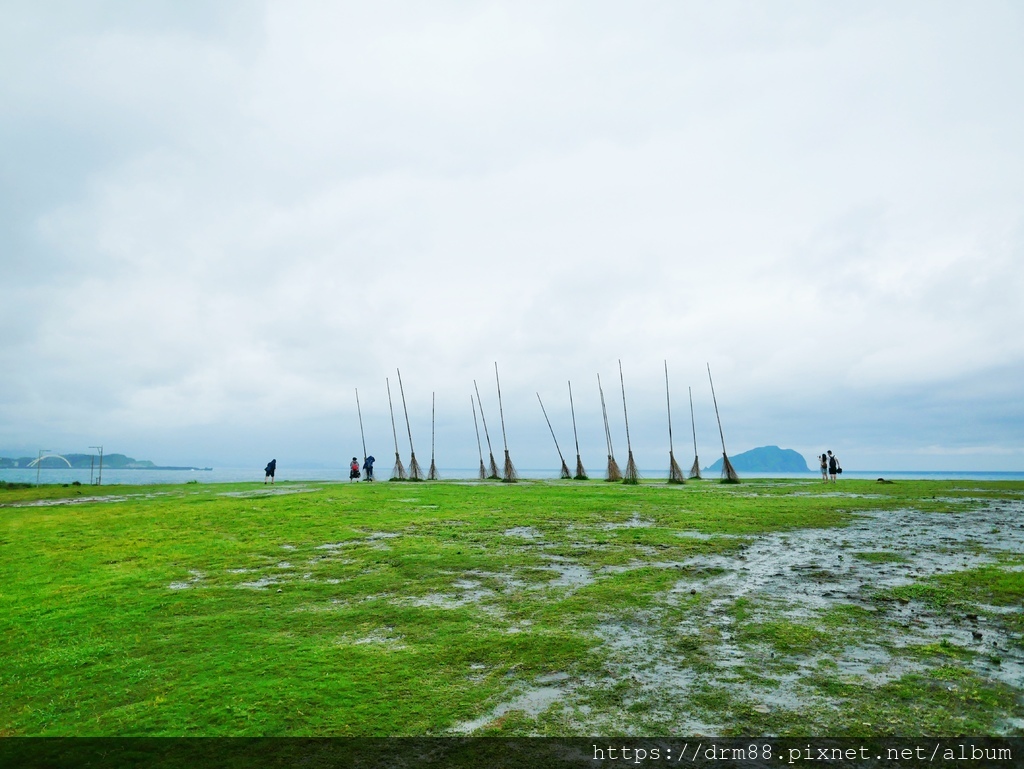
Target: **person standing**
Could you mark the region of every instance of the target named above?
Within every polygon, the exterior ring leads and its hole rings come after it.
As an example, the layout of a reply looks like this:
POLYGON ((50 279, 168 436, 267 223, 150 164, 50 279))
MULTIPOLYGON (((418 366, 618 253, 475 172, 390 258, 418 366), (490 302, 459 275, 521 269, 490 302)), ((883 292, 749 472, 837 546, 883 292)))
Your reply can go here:
POLYGON ((831 482, 836 484, 837 475, 839 471, 839 463, 837 457, 833 454, 831 450, 827 450, 828 462, 828 470, 831 482))
POLYGON ((360 468, 359 463, 356 457, 353 457, 350 466, 350 482, 354 480, 360 480, 360 468))
POLYGON ((277 462, 276 459, 272 459, 267 465, 265 469, 265 486, 269 480, 272 485, 274 482, 277 462))
POLYGON ((365 471, 365 481, 373 481, 373 465, 376 459, 371 455, 365 458, 363 466, 363 470, 365 471))
POLYGON ((820 464, 820 469, 823 483, 828 483, 828 460, 827 455, 824 453, 819 456, 820 464))

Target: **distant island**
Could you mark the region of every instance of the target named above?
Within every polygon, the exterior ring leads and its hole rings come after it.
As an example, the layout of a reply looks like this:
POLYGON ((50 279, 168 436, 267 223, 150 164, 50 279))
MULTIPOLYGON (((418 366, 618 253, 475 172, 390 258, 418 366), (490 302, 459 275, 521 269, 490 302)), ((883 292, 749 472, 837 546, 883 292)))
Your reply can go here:
MULTIPOLYGON (((212 467, 170 466, 159 466, 148 460, 137 460, 122 454, 113 453, 103 455, 103 469, 177 470, 186 471, 211 471, 212 467)), ((43 456, 38 465, 43 469, 87 469, 99 467, 99 457, 95 454, 69 454, 63 455, 49 454, 43 456)), ((36 468, 37 457, 24 457, 14 458, 0 457, 0 469, 23 468, 36 468)))
MULTIPOLYGON (((760 447, 729 457, 731 463, 737 472, 804 473, 811 472, 806 462, 802 455, 791 449, 782 449, 775 445, 760 447)), ((723 460, 719 459, 714 463, 703 470, 709 473, 721 473, 723 460)))

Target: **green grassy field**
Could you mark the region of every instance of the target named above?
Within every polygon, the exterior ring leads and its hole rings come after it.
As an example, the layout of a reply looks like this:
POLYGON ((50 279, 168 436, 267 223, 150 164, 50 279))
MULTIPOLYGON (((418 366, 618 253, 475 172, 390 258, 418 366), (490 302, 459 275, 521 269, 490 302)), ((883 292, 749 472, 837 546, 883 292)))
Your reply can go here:
POLYGON ((585 735, 1024 734, 1024 546, 1024 483, 959 481, 841 482, 837 487, 804 480, 756 480, 733 486, 710 482, 629 486, 599 482, 440 483, 305 483, 0 489, 0 735, 585 735))

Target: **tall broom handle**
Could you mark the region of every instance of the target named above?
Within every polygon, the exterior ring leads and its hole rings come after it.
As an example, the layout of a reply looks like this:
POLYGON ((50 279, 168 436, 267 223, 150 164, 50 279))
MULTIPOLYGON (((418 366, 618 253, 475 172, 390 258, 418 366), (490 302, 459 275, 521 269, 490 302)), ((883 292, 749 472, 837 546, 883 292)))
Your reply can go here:
POLYGON ((476 437, 478 444, 478 451, 481 463, 483 462, 482 455, 482 448, 479 436, 479 428, 476 416, 476 405, 471 394, 471 405, 473 414, 476 437))
POLYGON ((358 390, 359 389, 355 388, 355 392, 357 404, 357 412, 359 416, 359 420, 362 443, 362 445, 364 452, 364 459, 368 456, 366 450, 365 442, 365 438, 361 416, 361 408, 359 403, 358 390))
POLYGON ((389 401, 389 407, 393 429, 394 443, 395 441, 396 457, 399 453, 399 449, 397 439, 397 434, 394 417, 393 410, 392 400, 388 378, 386 378, 386 383, 389 401))
POLYGON ((507 440, 503 416, 503 411, 500 387, 500 381, 498 377, 498 369, 496 361, 495 363, 496 383, 499 402, 499 410, 501 422, 503 437, 504 449, 507 454, 507 440))
POLYGON ((693 432, 694 448, 696 457, 697 451, 697 445, 695 431, 695 425, 693 408, 692 399, 692 387, 688 386, 691 414, 691 424, 693 432))
POLYGON ((575 419, 573 401, 571 387, 571 381, 567 380, 568 384, 569 393, 573 427, 575 444, 577 452, 577 456, 579 456, 579 451, 578 438, 575 419))
POLYGON ((562 455, 556 438, 545 408, 538 392, 537 396, 551 434, 561 461, 564 463, 565 461, 562 455))
POLYGON ((713 380, 711 376, 710 367, 708 363, 709 379, 711 386, 716 414, 716 419, 718 423, 723 450, 723 455, 727 454, 724 441, 724 433, 723 433, 714 390, 713 385, 713 380))
POLYGON ((669 382, 667 363, 667 359, 664 363, 665 367, 666 391, 666 396, 668 420, 668 430, 670 442, 670 453, 673 453, 673 445, 672 428, 670 403, 669 382))
POLYGON ((489 454, 493 456, 492 446, 489 437, 489 433, 486 424, 485 414, 483 409, 476 380, 474 380, 474 387, 476 391, 478 406, 479 404, 481 420, 483 424, 485 432, 485 436, 489 447, 489 454))
POLYGON ((628 423, 628 415, 626 411, 626 404, 623 375, 621 363, 621 359, 618 360, 620 375, 620 384, 622 392, 624 415, 627 439, 627 450, 631 453, 631 448, 628 423))
POLYGON ((599 391, 601 400, 607 448, 609 458, 613 453, 610 432, 607 415, 607 411, 599 374, 597 374, 597 377, 599 385, 599 391))
POLYGON ((400 375, 400 371, 396 369, 398 376, 400 386, 400 390, 403 404, 403 409, 407 426, 407 430, 410 443, 410 448, 411 454, 414 454, 414 450, 411 432, 411 427, 409 422, 406 404, 404 396, 404 389, 400 375))
POLYGON ((432 420, 431 443, 432 452, 431 454, 432 462, 434 457, 435 433, 435 394, 436 393, 432 392, 432 420))

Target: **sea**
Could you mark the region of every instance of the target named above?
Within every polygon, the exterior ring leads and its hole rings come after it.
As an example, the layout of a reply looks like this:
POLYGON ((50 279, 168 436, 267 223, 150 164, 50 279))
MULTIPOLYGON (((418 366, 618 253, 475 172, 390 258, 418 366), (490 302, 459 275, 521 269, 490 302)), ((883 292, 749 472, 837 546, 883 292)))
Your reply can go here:
MULTIPOLYGON (((104 469, 101 478, 96 470, 61 468, 0 468, 0 481, 13 483, 68 484, 137 485, 158 484, 263 482, 264 476, 262 468, 216 468, 205 470, 104 469)), ((844 471, 840 479, 931 480, 1024 480, 1024 472, 950 471, 902 471, 882 470, 844 471)), ((275 481, 321 481, 348 482, 348 468, 311 468, 279 466, 275 481)), ((803 480, 819 480, 818 472, 800 473, 751 473, 740 473, 741 478, 783 478, 803 480)), ((475 468, 439 468, 439 476, 446 480, 475 480, 479 471, 475 468)), ((557 469, 517 469, 518 474, 524 479, 557 479, 557 469)), ((641 478, 649 480, 667 480, 666 469, 640 469, 641 478)), ((392 468, 377 464, 378 480, 386 480, 392 468)), ((719 474, 707 472, 704 478, 716 480, 719 474)), ((595 472, 591 477, 598 480, 601 476, 595 472)))

